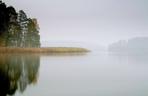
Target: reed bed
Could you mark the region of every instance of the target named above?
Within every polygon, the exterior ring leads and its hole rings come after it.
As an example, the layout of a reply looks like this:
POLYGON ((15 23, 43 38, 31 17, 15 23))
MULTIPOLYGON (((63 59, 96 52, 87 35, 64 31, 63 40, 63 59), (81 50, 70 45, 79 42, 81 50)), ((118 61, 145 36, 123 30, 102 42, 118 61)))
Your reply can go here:
POLYGON ((50 47, 36 48, 19 48, 5 47, 0 47, 0 53, 85 53, 90 51, 84 48, 70 47, 50 47))

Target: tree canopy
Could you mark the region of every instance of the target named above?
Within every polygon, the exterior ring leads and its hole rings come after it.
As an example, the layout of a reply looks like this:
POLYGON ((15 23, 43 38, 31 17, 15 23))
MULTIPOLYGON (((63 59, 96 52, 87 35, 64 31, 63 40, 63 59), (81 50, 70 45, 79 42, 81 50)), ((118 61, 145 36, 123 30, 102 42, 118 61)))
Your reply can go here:
POLYGON ((8 6, 7 8, 7 5, 1 1, 0 2, 0 47, 40 47, 40 43, 39 28, 37 21, 37 19, 33 18, 28 18, 26 14, 23 10, 21 10, 18 12, 16 12, 15 8, 12 6, 8 6))

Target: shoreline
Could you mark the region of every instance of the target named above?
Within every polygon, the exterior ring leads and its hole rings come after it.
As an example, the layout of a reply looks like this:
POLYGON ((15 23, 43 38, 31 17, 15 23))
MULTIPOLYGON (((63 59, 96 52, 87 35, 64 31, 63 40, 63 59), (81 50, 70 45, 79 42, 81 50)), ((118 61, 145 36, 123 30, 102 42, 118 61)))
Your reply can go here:
POLYGON ((48 47, 34 48, 26 48, 12 47, 0 47, 0 53, 41 53, 45 54, 52 53, 86 53, 91 51, 89 50, 84 48, 76 47, 48 47))

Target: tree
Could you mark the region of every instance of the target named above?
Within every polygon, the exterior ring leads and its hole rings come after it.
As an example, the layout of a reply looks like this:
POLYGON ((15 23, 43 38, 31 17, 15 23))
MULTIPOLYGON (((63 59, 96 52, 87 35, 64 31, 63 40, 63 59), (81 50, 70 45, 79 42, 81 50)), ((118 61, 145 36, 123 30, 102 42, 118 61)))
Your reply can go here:
POLYGON ((23 10, 20 10, 18 14, 18 22, 20 26, 21 31, 20 36, 21 38, 20 43, 20 47, 27 47, 25 45, 26 41, 26 37, 28 32, 28 27, 27 29, 28 25, 28 20, 27 16, 23 10))
POLYGON ((0 46, 7 47, 40 47, 40 42, 39 27, 37 21, 37 19, 32 19, 27 17, 26 13, 22 10, 21 10, 17 13, 14 7, 11 6, 7 7, 5 3, 4 3, 0 0, 0 46))
POLYGON ((27 41, 26 44, 27 42, 26 46, 31 47, 40 47, 40 42, 39 29, 37 21, 37 19, 30 19, 29 17, 28 22, 29 20, 28 27, 28 32, 26 40, 27 41))
POLYGON ((13 7, 9 7, 7 8, 9 15, 9 25, 7 35, 6 42, 6 46, 9 47, 19 47, 19 43, 20 37, 19 38, 20 31, 20 27, 17 21, 17 14, 14 8, 13 7))
POLYGON ((7 31, 8 27, 9 18, 8 15, 6 4, 1 1, 0 4, 0 46, 5 46, 6 36, 7 31))
POLYGON ((21 38, 21 42, 20 47, 40 47, 40 42, 39 29, 37 21, 37 19, 35 19, 27 18, 27 15, 23 12, 25 11, 20 10, 22 11, 19 11, 18 20, 21 30, 21 35, 20 33, 21 38))

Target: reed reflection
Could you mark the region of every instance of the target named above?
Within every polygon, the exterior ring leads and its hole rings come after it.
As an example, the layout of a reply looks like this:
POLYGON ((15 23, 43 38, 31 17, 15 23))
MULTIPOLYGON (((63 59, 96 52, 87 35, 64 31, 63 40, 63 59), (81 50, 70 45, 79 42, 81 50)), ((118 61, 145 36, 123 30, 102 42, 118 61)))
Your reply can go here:
POLYGON ((15 94, 16 91, 24 92, 28 85, 37 83, 38 73, 39 68, 40 64, 40 59, 39 55, 20 55, 14 54, 16 55, 6 54, 0 54, 0 86, 1 84, 0 89, 0 96, 4 96, 11 95, 15 94))

